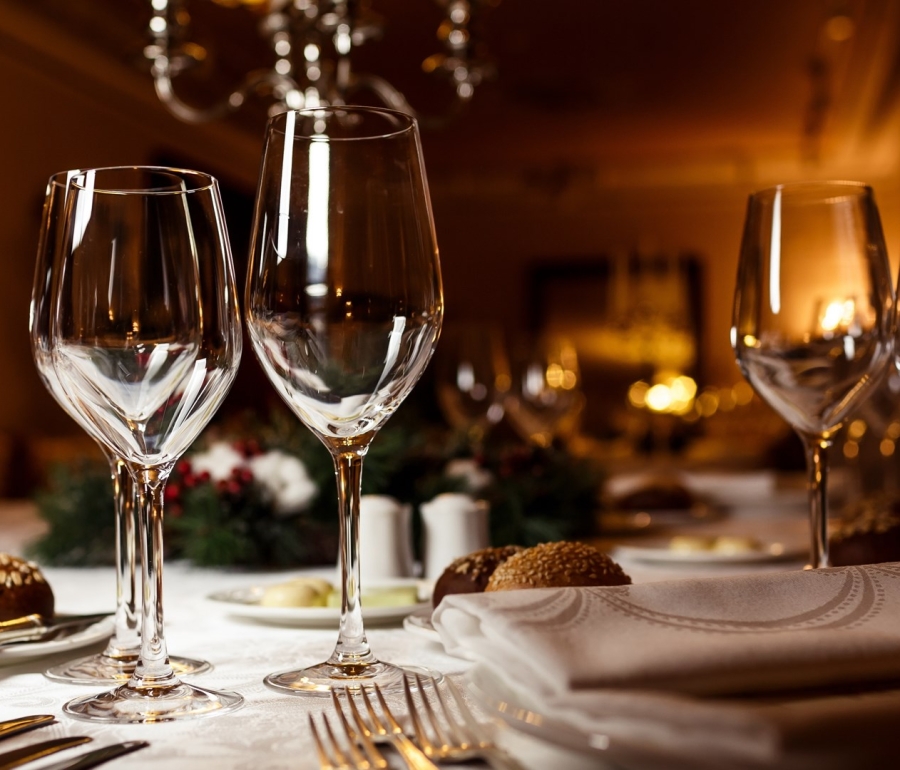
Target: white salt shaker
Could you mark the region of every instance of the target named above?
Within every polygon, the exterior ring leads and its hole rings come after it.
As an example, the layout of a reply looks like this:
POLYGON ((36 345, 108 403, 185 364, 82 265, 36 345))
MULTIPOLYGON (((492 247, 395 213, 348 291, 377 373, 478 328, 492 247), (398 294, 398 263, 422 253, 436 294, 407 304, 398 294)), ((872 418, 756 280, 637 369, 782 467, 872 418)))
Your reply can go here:
POLYGON ((411 535, 411 506, 402 504, 394 498, 386 495, 363 495, 360 499, 360 559, 361 581, 366 582, 394 578, 412 577, 414 568, 414 562, 411 535))
POLYGON ((454 559, 489 546, 489 505, 484 501, 477 501, 467 494, 445 493, 420 506, 423 524, 424 552, 424 575, 426 579, 437 579, 443 571, 454 559))

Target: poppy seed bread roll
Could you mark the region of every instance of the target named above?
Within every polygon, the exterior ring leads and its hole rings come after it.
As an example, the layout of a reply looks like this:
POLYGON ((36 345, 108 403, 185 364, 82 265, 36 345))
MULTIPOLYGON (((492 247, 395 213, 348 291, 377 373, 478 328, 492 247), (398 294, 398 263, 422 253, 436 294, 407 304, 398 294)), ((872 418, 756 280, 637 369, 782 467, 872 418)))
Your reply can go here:
POLYGON ((485 590, 489 592, 533 588, 591 586, 618 586, 631 584, 631 579, 616 562, 590 545, 576 542, 563 541, 541 544, 513 555, 495 569, 489 580, 485 590))

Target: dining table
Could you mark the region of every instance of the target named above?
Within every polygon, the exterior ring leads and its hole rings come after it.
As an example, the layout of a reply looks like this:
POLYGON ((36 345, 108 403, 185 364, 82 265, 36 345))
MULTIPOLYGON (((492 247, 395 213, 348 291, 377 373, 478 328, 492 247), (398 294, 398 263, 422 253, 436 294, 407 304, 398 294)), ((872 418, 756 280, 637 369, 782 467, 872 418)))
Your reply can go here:
MULTIPOLYGON (((252 617, 233 604, 210 598, 303 575, 316 575, 335 580, 335 567, 273 571, 199 567, 175 560, 166 564, 164 575, 165 630, 169 653, 211 661, 212 670, 184 678, 197 685, 241 693, 245 703, 236 711, 193 720, 145 725, 109 725, 76 720, 62 712, 68 699, 109 688, 67 684, 47 680, 43 670, 70 657, 102 650, 105 638, 75 651, 63 648, 48 655, 8 654, 0 649, 0 720, 41 713, 56 716, 55 723, 38 731, 41 737, 90 736, 96 745, 131 740, 149 741, 150 747, 114 760, 122 768, 298 769, 319 767, 309 726, 309 714, 333 713, 331 698, 285 695, 264 685, 266 674, 317 662, 332 653, 338 622, 311 625, 288 617, 252 617)), ((493 728, 496 742, 525 768, 608 768, 601 751, 588 751, 554 735, 521 728, 500 714, 469 685, 470 661, 447 653, 436 635, 417 633, 402 618, 391 614, 383 621, 367 620, 368 639, 377 657, 396 663, 428 668, 459 684, 476 716, 493 728)), ((803 566, 806 525, 803 498, 795 495, 783 505, 746 505, 725 515, 687 523, 677 531, 738 534, 762 538, 780 537, 786 550, 780 558, 747 563, 739 560, 689 562, 640 558, 648 535, 635 533, 597 540, 599 545, 614 553, 636 583, 677 580, 698 575, 727 576, 754 572, 800 570, 803 566)), ((114 568, 41 566, 55 594, 57 613, 111 613, 115 603, 114 568)), ((0 551, 22 556, 27 545, 46 529, 33 502, 25 500, 0 502, 0 551)), ((27 745, 38 733, 27 733, 4 741, 3 749, 27 745)), ((390 694, 389 703, 405 714, 403 694, 390 694)), ((404 768, 397 754, 389 754, 391 767, 404 768)), ((477 761, 454 766, 482 766, 477 761)), ((663 528, 656 537, 668 536, 663 528)))

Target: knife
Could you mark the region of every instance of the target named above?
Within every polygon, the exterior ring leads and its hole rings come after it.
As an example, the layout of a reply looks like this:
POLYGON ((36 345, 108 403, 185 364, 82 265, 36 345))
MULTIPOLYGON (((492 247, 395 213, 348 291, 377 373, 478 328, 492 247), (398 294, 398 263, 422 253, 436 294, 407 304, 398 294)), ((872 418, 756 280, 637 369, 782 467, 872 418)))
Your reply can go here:
POLYGON ((55 721, 55 717, 51 715, 32 715, 0 722, 0 740, 23 732, 50 724, 55 721))
POLYGON ((37 616, 38 622, 24 623, 20 626, 0 630, 0 648, 7 645, 37 641, 42 641, 62 635, 67 636, 87 628, 111 615, 108 613, 97 614, 66 616, 62 616, 53 622, 46 624, 37 616))
POLYGON ((52 754, 62 750, 92 741, 91 737, 77 736, 49 740, 0 754, 0 770, 9 770, 29 762, 52 754))
POLYGON ((128 741, 120 743, 113 744, 86 752, 78 757, 65 759, 43 766, 40 770, 87 770, 107 761, 123 755, 150 746, 147 741, 128 741))

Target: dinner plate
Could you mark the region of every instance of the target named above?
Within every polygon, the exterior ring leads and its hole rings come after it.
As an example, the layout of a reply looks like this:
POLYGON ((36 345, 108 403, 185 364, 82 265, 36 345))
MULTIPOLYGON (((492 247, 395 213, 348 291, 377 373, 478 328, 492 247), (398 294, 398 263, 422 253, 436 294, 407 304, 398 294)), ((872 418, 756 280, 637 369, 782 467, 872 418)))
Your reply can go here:
POLYGON ((774 541, 761 542, 756 549, 733 551, 699 550, 677 550, 669 547, 669 541, 659 541, 640 545, 627 545, 617 546, 612 553, 613 559, 648 563, 698 565, 718 565, 768 563, 783 561, 802 560, 804 553, 802 549, 774 541))
MULTIPOLYGON (((340 618, 340 607, 297 607, 293 606, 273 607, 260 605, 260 600, 267 585, 260 584, 240 588, 218 591, 208 595, 208 599, 224 605, 228 613, 236 617, 278 625, 317 627, 336 627, 340 618)), ((421 601, 415 603, 391 606, 367 606, 364 593, 362 600, 363 619, 367 624, 388 623, 400 621, 412 612, 424 608, 430 608, 430 597, 427 593, 427 584, 417 579, 399 579, 371 584, 367 587, 372 589, 416 586, 421 601)))
POLYGON ((596 514, 599 530, 605 534, 627 534, 645 532, 662 527, 669 527, 714 520, 722 517, 722 510, 699 502, 689 508, 665 509, 603 510, 596 514))
POLYGON ((41 642, 23 642, 0 647, 0 665, 9 665, 31 659, 44 657, 58 653, 75 650, 107 639, 113 634, 115 621, 113 616, 103 619, 82 630, 65 637, 41 642))

